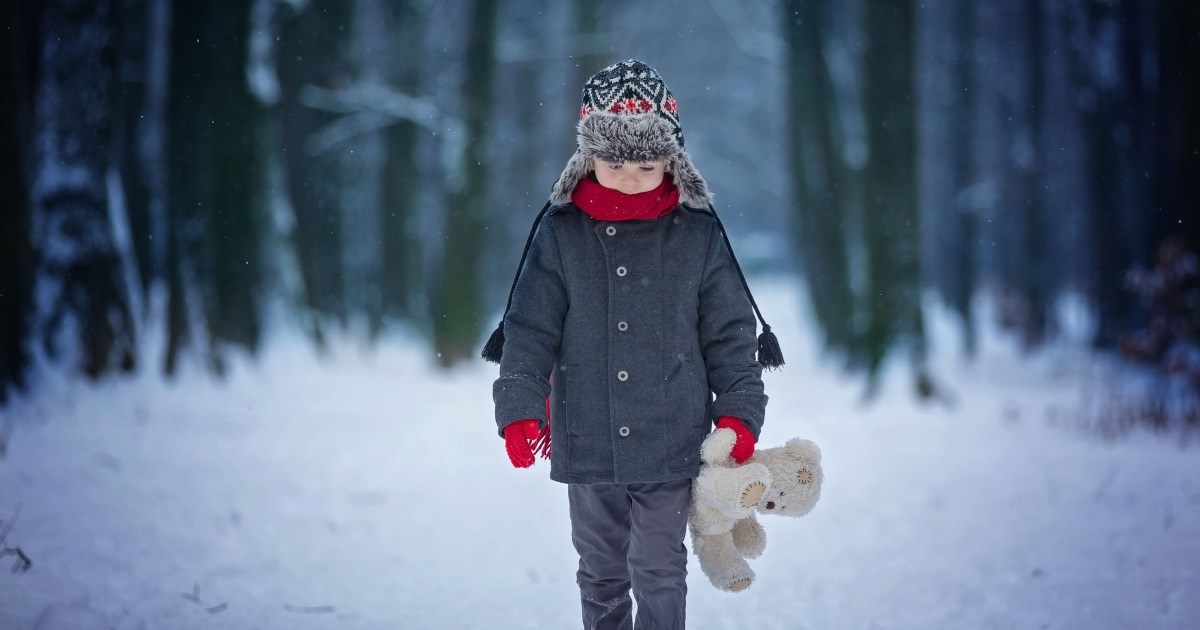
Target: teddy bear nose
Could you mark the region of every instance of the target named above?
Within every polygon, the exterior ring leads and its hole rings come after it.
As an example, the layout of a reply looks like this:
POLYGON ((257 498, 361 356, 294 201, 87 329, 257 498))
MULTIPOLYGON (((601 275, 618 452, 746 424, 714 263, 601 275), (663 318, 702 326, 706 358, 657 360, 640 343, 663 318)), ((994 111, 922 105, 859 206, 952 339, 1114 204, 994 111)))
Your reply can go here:
POLYGON ((766 509, 774 509, 775 505, 775 503, 770 501, 766 503, 766 509))

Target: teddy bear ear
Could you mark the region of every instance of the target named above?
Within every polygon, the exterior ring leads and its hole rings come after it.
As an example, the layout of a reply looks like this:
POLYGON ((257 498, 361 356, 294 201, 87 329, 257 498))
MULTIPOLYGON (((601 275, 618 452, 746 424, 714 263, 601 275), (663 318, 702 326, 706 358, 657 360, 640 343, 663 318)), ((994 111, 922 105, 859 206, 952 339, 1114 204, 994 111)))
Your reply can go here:
POLYGON ((798 438, 792 438, 786 442, 784 447, 787 454, 793 457, 806 459, 819 464, 821 460, 821 450, 815 443, 809 440, 798 438))

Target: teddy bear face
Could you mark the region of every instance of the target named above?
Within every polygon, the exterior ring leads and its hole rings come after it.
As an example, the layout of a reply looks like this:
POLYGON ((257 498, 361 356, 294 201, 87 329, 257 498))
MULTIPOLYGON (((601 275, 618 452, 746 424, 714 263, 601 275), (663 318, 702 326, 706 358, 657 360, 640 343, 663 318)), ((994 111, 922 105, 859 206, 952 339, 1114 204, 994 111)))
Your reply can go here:
POLYGON ((751 460, 765 464, 770 471, 772 482, 768 491, 760 498, 756 509, 760 514, 796 517, 808 514, 818 501, 823 481, 823 473, 820 464, 820 450, 809 440, 791 439, 782 447, 758 450, 751 460))

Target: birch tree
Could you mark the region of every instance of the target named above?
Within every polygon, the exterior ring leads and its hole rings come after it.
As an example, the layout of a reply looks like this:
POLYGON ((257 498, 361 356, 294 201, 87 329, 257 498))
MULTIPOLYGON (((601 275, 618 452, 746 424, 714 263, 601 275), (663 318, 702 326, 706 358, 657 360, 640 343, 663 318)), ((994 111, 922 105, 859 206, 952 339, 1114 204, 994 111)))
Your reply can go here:
POLYGON ((49 357, 74 362, 85 375, 96 377, 115 368, 131 372, 136 362, 134 329, 110 219, 106 179, 110 146, 109 129, 112 122, 113 33, 111 4, 105 1, 53 0, 43 5, 39 79, 37 85, 35 119, 35 176, 33 182, 33 244, 36 261, 34 333, 49 357))

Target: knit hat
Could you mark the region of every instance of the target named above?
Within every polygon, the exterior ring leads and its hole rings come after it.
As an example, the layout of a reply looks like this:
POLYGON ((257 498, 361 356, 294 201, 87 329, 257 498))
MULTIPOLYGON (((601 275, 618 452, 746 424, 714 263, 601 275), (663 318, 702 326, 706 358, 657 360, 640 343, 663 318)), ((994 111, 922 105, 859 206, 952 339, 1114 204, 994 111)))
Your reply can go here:
MULTIPOLYGON (((578 127, 578 147, 553 187, 550 198, 537 216, 530 230, 509 294, 505 317, 511 305, 513 293, 538 226, 551 207, 570 203, 572 194, 579 183, 593 171, 595 157, 608 162, 665 160, 667 173, 672 176, 682 203, 695 208, 706 208, 716 222, 745 292, 763 329, 758 338, 758 361, 768 369, 780 367, 784 362, 776 337, 766 323, 751 293, 723 226, 712 205, 712 196, 704 180, 683 148, 684 142, 676 101, 657 71, 639 60, 627 60, 609 66, 592 76, 584 85, 578 127)), ((504 343, 503 318, 480 354, 485 360, 500 363, 504 343)))
POLYGON ((577 149, 553 187, 550 201, 553 206, 568 203, 572 193, 580 181, 593 171, 595 158, 611 162, 665 160, 666 172, 672 175, 683 203, 695 207, 703 207, 712 202, 712 196, 705 182, 684 150, 684 139, 679 119, 677 102, 657 71, 641 61, 627 60, 609 66, 592 76, 583 87, 577 138, 577 149))

